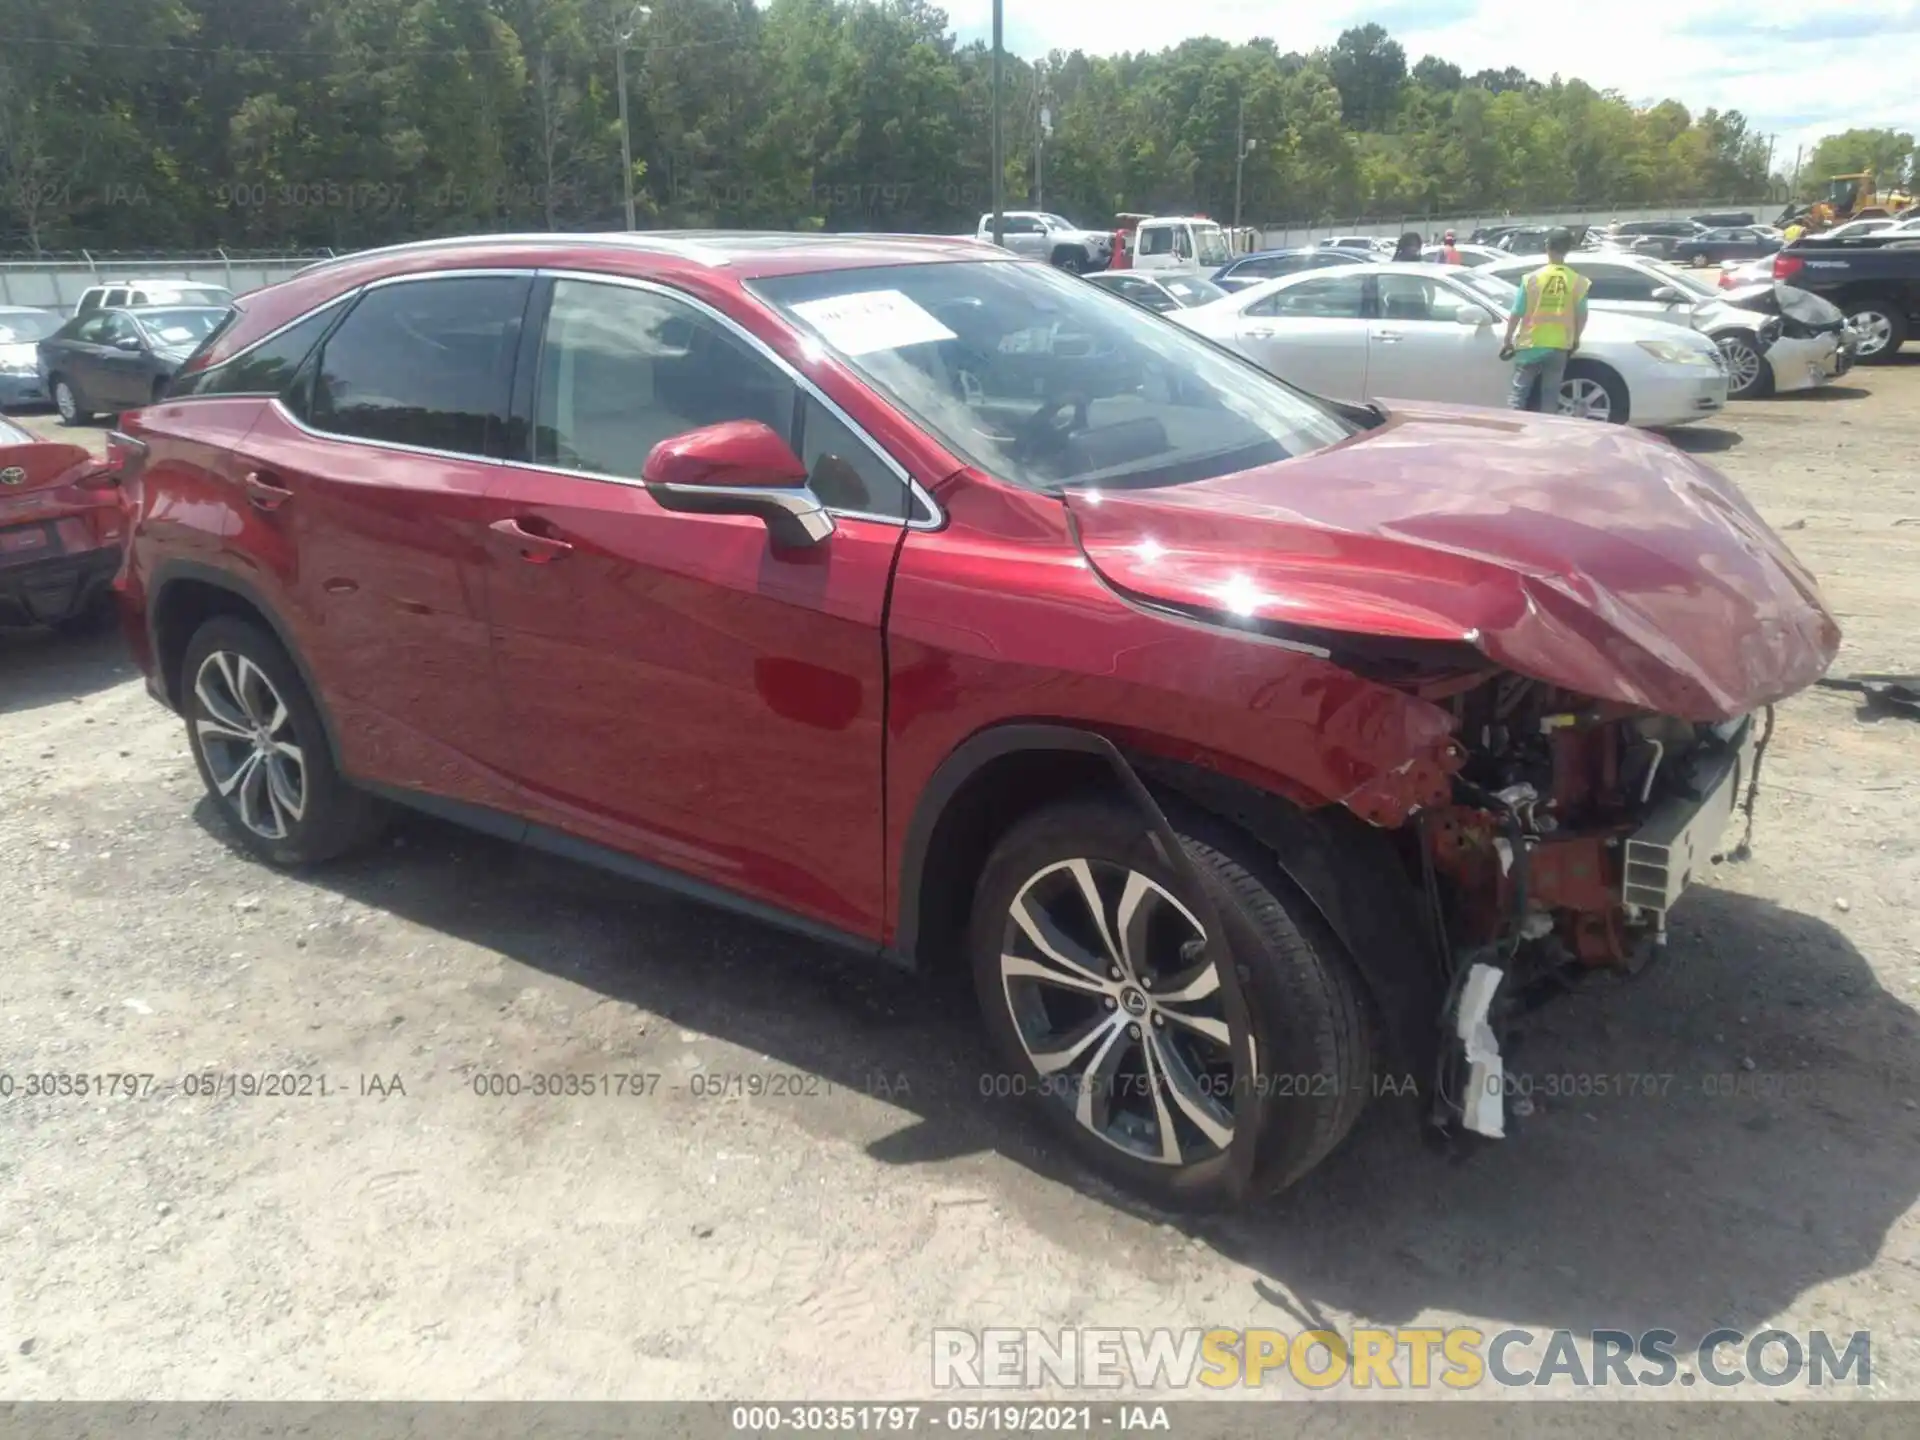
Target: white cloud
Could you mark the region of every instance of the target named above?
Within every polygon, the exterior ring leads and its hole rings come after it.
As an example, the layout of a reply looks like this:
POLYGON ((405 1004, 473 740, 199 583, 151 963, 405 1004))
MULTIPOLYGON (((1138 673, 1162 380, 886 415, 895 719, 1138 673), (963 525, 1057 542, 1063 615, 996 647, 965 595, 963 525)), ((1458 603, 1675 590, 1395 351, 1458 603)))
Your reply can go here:
MULTIPOLYGON (((1660 0, 1601 0, 1540 11, 1486 0, 1395 0, 1299 7, 1254 0, 1004 0, 1007 48, 1029 58, 1055 48, 1100 53, 1160 49, 1203 34, 1239 43, 1262 35, 1291 50, 1330 45, 1345 28, 1377 19, 1407 51, 1410 63, 1431 52, 1469 72, 1515 66, 1544 79, 1555 71, 1643 103, 1672 97, 1696 113, 1709 107, 1741 110, 1758 131, 1777 135, 1776 169, 1790 168, 1796 145, 1811 146, 1822 134, 1862 125, 1920 131, 1920 93, 1907 60, 1920 52, 1920 2, 1902 0, 1719 0, 1710 9, 1660 0), (1530 38, 1534 34, 1568 41, 1564 62, 1530 38)), ((964 40, 990 34, 991 0, 946 0, 945 8, 964 40)))

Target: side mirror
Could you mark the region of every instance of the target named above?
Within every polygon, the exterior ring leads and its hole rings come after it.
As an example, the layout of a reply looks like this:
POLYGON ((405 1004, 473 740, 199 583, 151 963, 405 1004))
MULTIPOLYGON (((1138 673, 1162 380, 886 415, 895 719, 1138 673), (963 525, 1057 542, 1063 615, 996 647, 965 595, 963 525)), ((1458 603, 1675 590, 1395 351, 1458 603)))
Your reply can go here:
POLYGON ((1456 323, 1471 328, 1481 328, 1491 324, 1493 318, 1488 311, 1478 305, 1462 303, 1456 310, 1454 316, 1456 323))
POLYGON ((1651 300, 1671 305, 1685 302, 1686 298, 1677 288, 1670 286, 1660 286, 1651 291, 1651 300))
POLYGON ((114 348, 122 351, 137 352, 145 349, 144 342, 137 336, 130 335, 121 337, 114 342, 114 348))
POLYGON ((810 487, 807 469, 784 438, 758 421, 732 421, 696 429, 662 441, 653 448, 643 466, 642 479, 650 496, 664 509, 681 513, 754 515, 763 520, 775 544, 805 548, 825 541, 834 531, 833 519, 810 487))

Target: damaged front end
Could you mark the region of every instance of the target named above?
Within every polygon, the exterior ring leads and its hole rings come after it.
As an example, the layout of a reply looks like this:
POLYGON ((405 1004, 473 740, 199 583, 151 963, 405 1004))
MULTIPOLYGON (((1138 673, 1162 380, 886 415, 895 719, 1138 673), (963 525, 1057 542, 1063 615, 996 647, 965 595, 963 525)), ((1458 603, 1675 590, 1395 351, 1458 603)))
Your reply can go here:
POLYGON ((1772 707, 1725 722, 1691 722, 1584 697, 1505 672, 1451 698, 1465 761, 1454 778, 1452 803, 1420 812, 1409 827, 1437 940, 1450 979, 1431 1114, 1437 1128, 1497 1138, 1505 1134, 1507 1085, 1501 1041, 1510 1019, 1594 969, 1638 971, 1666 940, 1668 914, 1683 893, 1724 857, 1743 855, 1750 836, 1759 769, 1772 728, 1772 707), (1736 815, 1748 830, 1731 852, 1723 848, 1736 815))

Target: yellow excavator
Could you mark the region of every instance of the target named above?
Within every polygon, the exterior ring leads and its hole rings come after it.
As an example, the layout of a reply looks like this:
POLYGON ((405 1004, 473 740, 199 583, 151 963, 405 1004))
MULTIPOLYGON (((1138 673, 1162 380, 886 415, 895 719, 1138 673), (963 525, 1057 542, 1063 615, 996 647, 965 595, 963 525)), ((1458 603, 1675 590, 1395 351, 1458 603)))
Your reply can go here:
POLYGON ((1915 206, 1916 196, 1905 188, 1876 190, 1874 172, 1865 171, 1831 177, 1824 197, 1805 208, 1789 206, 1777 223, 1783 226, 1797 222, 1810 233, 1818 233, 1850 220, 1900 216, 1915 206))

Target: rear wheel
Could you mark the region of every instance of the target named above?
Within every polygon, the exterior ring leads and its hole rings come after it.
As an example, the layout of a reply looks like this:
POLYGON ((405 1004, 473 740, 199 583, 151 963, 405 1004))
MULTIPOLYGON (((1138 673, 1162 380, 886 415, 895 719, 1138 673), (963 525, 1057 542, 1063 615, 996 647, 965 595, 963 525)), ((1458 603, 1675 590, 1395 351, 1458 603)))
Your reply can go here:
POLYGON ((187 646, 180 686, 193 756, 210 794, 243 846, 274 865, 293 866, 333 858, 371 839, 379 830, 383 814, 372 798, 348 785, 335 768, 319 713, 289 656, 275 638, 257 624, 232 616, 218 616, 201 627, 187 646))
POLYGON ((976 893, 969 943, 976 988, 990 1032, 1008 1067, 988 1093, 1024 1096, 1086 1163, 1119 1184, 1163 1203, 1206 1208, 1233 1198, 1230 1150, 1240 1126, 1260 1115, 1255 1184, 1277 1190, 1317 1164, 1351 1128, 1370 1092, 1372 1056, 1364 999, 1339 947, 1250 844, 1211 835, 1180 836, 1207 894, 1159 857, 1139 813, 1117 800, 1078 800, 1047 807, 1016 825, 994 849, 976 893), (1252 1037, 1236 1035, 1201 918, 1211 908, 1219 916, 1250 1012, 1252 1037), (1251 1106, 1234 1084, 1234 1052, 1251 1038, 1263 1102, 1251 1106))
POLYGON ((1086 272, 1091 266, 1083 251, 1064 247, 1055 252, 1051 262, 1057 267, 1070 273, 1078 274, 1086 272))
POLYGON ((1569 362, 1560 389, 1559 414, 1608 423, 1625 423, 1628 417, 1629 398, 1625 383, 1608 367, 1589 361, 1576 359, 1569 362))
POLYGON ((1848 308, 1848 320, 1857 337, 1856 360, 1860 363, 1888 363, 1896 356, 1908 335, 1907 317, 1897 306, 1887 301, 1876 298, 1852 303, 1848 308))
POLYGON ((75 426, 86 424, 92 419, 92 412, 85 407, 78 392, 64 376, 56 376, 53 381, 53 396, 56 408, 64 425, 75 426))

